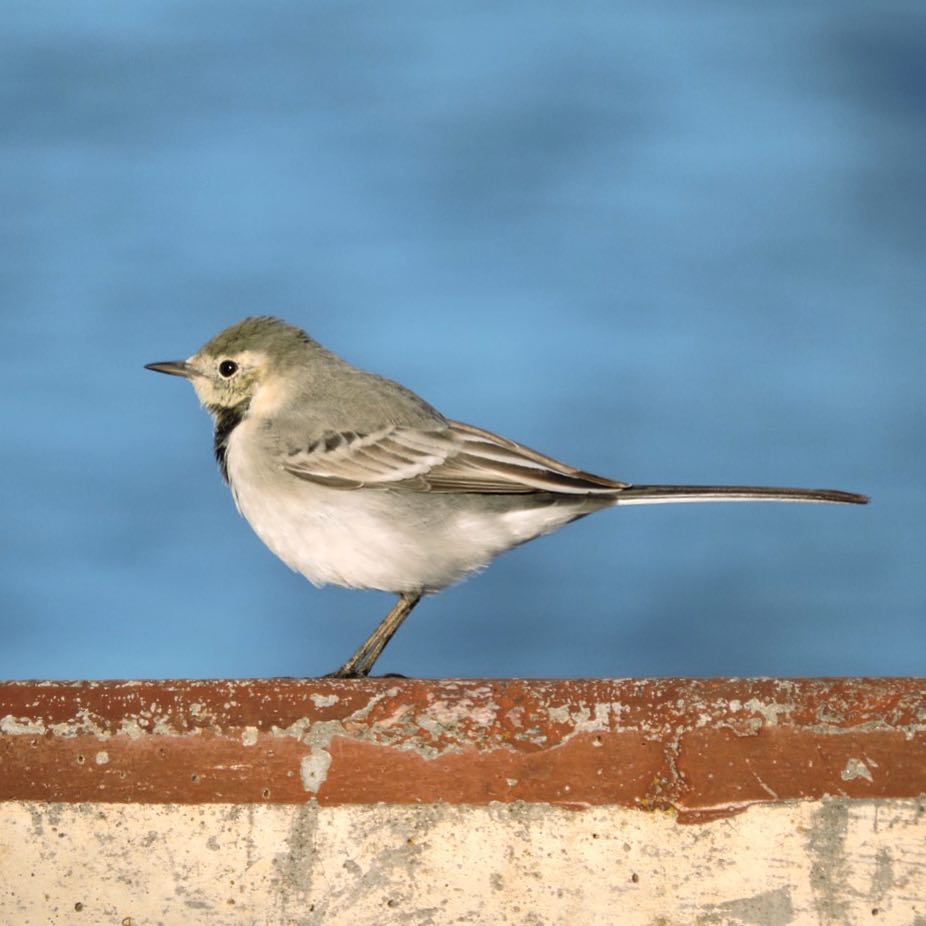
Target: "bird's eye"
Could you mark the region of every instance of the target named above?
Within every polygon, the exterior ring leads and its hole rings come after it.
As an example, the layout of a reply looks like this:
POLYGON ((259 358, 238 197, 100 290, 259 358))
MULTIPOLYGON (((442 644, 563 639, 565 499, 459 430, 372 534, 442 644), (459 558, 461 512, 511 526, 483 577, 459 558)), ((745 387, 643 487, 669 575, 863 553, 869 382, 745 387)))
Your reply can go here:
POLYGON ((237 372, 238 368, 238 364, 231 360, 224 360, 219 365, 218 369, 220 374, 225 378, 229 378, 237 372))

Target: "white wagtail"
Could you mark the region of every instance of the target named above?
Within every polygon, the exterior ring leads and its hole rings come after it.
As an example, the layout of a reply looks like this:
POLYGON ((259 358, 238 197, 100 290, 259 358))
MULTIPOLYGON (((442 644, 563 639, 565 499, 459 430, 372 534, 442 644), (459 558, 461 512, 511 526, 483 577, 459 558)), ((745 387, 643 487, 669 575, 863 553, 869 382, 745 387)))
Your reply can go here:
POLYGON ((866 496, 837 490, 725 486, 634 485, 583 472, 498 435, 445 417, 406 387, 349 365, 297 328, 271 317, 250 317, 224 330, 186 361, 150 363, 147 369, 188 378, 214 422, 214 453, 239 510, 265 544, 289 566, 318 586, 329 584, 397 593, 399 600, 360 648, 333 675, 340 677, 365 677, 394 633, 424 594, 439 591, 487 565, 496 555, 603 508, 633 504, 706 501, 867 502, 866 496))

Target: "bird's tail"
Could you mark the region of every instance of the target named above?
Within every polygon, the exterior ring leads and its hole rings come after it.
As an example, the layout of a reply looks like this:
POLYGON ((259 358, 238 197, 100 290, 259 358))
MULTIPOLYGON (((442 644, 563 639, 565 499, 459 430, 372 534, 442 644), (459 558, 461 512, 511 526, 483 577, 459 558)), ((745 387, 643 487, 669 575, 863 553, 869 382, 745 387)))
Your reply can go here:
POLYGON ((630 485, 615 493, 614 501, 618 505, 648 504, 686 502, 719 502, 764 501, 856 504, 868 504, 868 496, 839 490, 745 486, 642 485, 630 485))

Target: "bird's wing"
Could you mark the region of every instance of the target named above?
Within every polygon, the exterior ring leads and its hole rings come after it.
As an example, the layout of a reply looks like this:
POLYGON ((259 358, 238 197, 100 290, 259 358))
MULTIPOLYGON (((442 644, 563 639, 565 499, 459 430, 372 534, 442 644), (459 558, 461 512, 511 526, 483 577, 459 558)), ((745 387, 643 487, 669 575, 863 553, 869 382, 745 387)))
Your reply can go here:
POLYGON ((522 494, 544 492, 567 494, 611 494, 625 488, 625 484, 583 472, 502 437, 466 424, 451 421, 446 428, 427 430, 395 426, 386 427, 366 434, 351 432, 330 432, 306 447, 287 452, 281 459, 284 470, 299 478, 332 488, 394 488, 412 491, 499 494, 522 494))

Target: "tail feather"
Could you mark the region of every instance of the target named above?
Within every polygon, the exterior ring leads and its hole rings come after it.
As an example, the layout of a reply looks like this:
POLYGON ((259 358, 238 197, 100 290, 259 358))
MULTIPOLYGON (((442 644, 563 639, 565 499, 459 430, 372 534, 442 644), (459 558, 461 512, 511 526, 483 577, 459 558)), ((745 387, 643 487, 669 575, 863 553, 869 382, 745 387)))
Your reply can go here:
POLYGON ((836 503, 845 504, 868 504, 868 496, 839 490, 749 486, 638 485, 630 485, 615 493, 615 503, 621 505, 692 502, 774 501, 781 502, 836 503))

